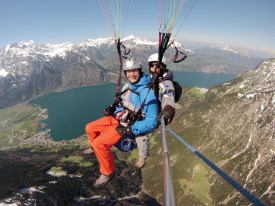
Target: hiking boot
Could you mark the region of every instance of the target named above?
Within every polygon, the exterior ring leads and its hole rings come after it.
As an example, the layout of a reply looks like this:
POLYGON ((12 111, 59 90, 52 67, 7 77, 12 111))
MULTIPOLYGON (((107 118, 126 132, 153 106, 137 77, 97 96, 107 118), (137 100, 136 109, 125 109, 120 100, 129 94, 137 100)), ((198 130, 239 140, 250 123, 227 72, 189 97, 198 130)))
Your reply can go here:
POLYGON ((84 149, 83 154, 94 154, 95 153, 92 148, 89 148, 85 150, 84 149))
POLYGON ((139 158, 136 163, 135 166, 135 167, 140 168, 144 167, 145 163, 146 165, 147 158, 139 158))
POLYGON ((101 174, 99 178, 95 181, 94 186, 94 188, 101 188, 105 186, 115 175, 114 172, 112 174, 108 175, 101 174))

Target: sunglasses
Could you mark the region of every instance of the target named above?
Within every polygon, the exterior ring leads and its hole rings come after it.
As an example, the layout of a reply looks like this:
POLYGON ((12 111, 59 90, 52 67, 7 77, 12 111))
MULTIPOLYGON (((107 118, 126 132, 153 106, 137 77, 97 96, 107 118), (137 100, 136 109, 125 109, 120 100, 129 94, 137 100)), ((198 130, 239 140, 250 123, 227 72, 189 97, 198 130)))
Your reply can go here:
POLYGON ((149 63, 150 68, 151 67, 153 67, 157 66, 158 63, 149 63))

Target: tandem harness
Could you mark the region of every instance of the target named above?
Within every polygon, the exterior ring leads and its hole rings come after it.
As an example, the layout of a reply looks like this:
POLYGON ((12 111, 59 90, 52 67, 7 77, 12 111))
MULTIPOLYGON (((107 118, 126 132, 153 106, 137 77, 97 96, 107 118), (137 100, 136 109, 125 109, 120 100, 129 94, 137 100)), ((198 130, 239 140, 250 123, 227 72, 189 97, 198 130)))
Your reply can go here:
MULTIPOLYGON (((127 121, 129 125, 133 124, 135 122, 143 119, 144 118, 144 114, 142 112, 145 102, 151 88, 147 86, 143 87, 145 88, 149 88, 147 93, 138 110, 133 109, 135 110, 133 111, 131 110, 127 107, 123 106, 123 104, 121 96, 127 92, 128 91, 132 92, 137 95, 139 95, 139 92, 138 92, 131 90, 129 86, 128 87, 128 88, 121 92, 116 95, 115 100, 113 104, 116 106, 121 106, 128 112, 127 117, 127 121)), ((123 152, 129 152, 136 148, 137 148, 137 144, 135 140, 135 135, 133 134, 129 135, 126 135, 122 136, 118 142, 114 145, 117 149, 123 152)))

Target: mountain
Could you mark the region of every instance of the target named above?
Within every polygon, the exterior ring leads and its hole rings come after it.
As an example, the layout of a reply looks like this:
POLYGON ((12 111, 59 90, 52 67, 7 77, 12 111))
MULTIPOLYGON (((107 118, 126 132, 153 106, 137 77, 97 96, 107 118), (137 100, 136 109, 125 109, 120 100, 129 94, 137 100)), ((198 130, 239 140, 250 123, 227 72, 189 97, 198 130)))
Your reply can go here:
MULTIPOLYGON (((37 96, 54 90, 60 88, 66 88, 112 81, 114 78, 115 74, 106 70, 92 59, 77 50, 75 46, 71 44, 53 45, 38 45, 31 41, 29 42, 21 42, 17 44, 9 45, 0 51, 0 65, 1 69, 0 84, 0 108, 16 104, 37 96)), ((87 50, 87 51, 94 55, 94 52, 87 50)))
MULTIPOLYGON (((186 89, 177 107, 175 120, 169 127, 206 157, 268 205, 275 205, 274 188, 274 170, 275 132, 274 128, 275 120, 275 101, 274 97, 275 67, 275 59, 267 59, 254 69, 239 75, 236 79, 207 90, 199 88, 186 89)), ((167 134, 167 138, 176 200, 176 205, 250 205, 248 201, 239 193, 184 146, 171 136, 167 134)), ((156 197, 162 192, 152 188, 161 188, 161 174, 157 175, 153 170, 161 171, 162 167, 160 156, 161 140, 160 133, 154 140, 148 165, 144 170, 144 188, 150 195, 156 197)))
MULTIPOLYGON (((98 163, 95 157, 80 153, 89 146, 86 135, 70 141, 55 142, 46 136, 45 132, 39 132, 41 119, 47 118, 47 111, 29 105, 19 104, 15 106, 0 110, 0 177, 0 205, 104 205, 160 205, 163 201, 162 183, 163 177, 162 169, 163 165, 161 149, 161 128, 157 129, 151 139, 150 157, 143 170, 137 170, 133 166, 138 156, 137 149, 130 153, 122 153, 113 148, 117 176, 102 190, 93 189, 92 184, 98 176, 98 163)), ((206 157, 259 198, 267 205, 275 205, 274 188, 274 127, 275 105, 274 92, 275 70, 275 59, 266 59, 254 69, 243 73, 231 81, 209 89, 195 88, 184 88, 183 94, 176 106, 176 116, 173 121, 168 127, 174 131, 206 157)), ((199 158, 167 133, 167 139, 174 189, 176 205, 186 205, 190 206, 205 205, 251 205, 249 201, 211 169, 199 158)))
POLYGON ((231 62, 235 64, 235 69, 242 68, 246 68, 246 70, 240 70, 243 71, 247 71, 251 69, 251 68, 255 68, 263 59, 261 58, 249 55, 248 51, 242 50, 238 51, 238 50, 231 48, 228 46, 215 45, 211 45, 211 46, 198 49, 195 50, 195 53, 202 55, 205 55, 211 57, 211 56, 222 57, 227 59, 231 62))
MULTIPOLYGON (((78 44, 65 43, 63 44, 43 44, 39 45, 32 41, 15 43, 0 49, 0 108, 11 106, 54 90, 109 82, 117 82, 117 75, 120 65, 116 47, 112 38, 100 39, 89 39, 78 44)), ((239 64, 233 59, 226 58, 224 56, 197 54, 192 51, 185 48, 178 42, 174 42, 166 52, 165 54, 168 59, 168 66, 171 70, 184 71, 237 74, 247 70, 247 64, 250 63, 249 59, 241 55, 236 55, 235 58, 246 63, 239 64), (176 53, 175 47, 180 51, 185 53, 188 57, 185 61, 176 64, 172 61, 176 53)), ((122 40, 123 45, 125 48, 121 46, 123 56, 127 55, 124 53, 130 50, 130 55, 141 57, 145 72, 147 69, 147 60, 150 55, 158 51, 158 43, 139 38, 132 35, 122 40)), ((253 66, 257 60, 253 59, 253 66)), ((179 52, 179 58, 183 57, 179 52)))

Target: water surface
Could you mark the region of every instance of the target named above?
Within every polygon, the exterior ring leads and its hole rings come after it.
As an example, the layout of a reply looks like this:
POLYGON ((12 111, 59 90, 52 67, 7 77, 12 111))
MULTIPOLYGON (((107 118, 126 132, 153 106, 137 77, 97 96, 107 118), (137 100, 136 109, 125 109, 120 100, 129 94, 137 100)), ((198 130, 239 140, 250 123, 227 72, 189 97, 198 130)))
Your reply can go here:
MULTIPOLYGON (((112 83, 99 85, 87 86, 72 89, 60 92, 54 92, 40 97, 31 101, 32 104, 37 104, 43 108, 48 108, 48 119, 44 121, 47 125, 46 128, 51 129, 51 135, 54 140, 68 140, 79 136, 85 133, 85 125, 89 122, 102 117, 104 108, 112 103, 114 99, 114 93, 116 85, 112 83)), ((200 73, 194 72, 174 72, 175 80, 184 86, 190 87, 195 86, 204 87, 208 88, 215 85, 225 82, 233 78, 233 75, 200 73)))

